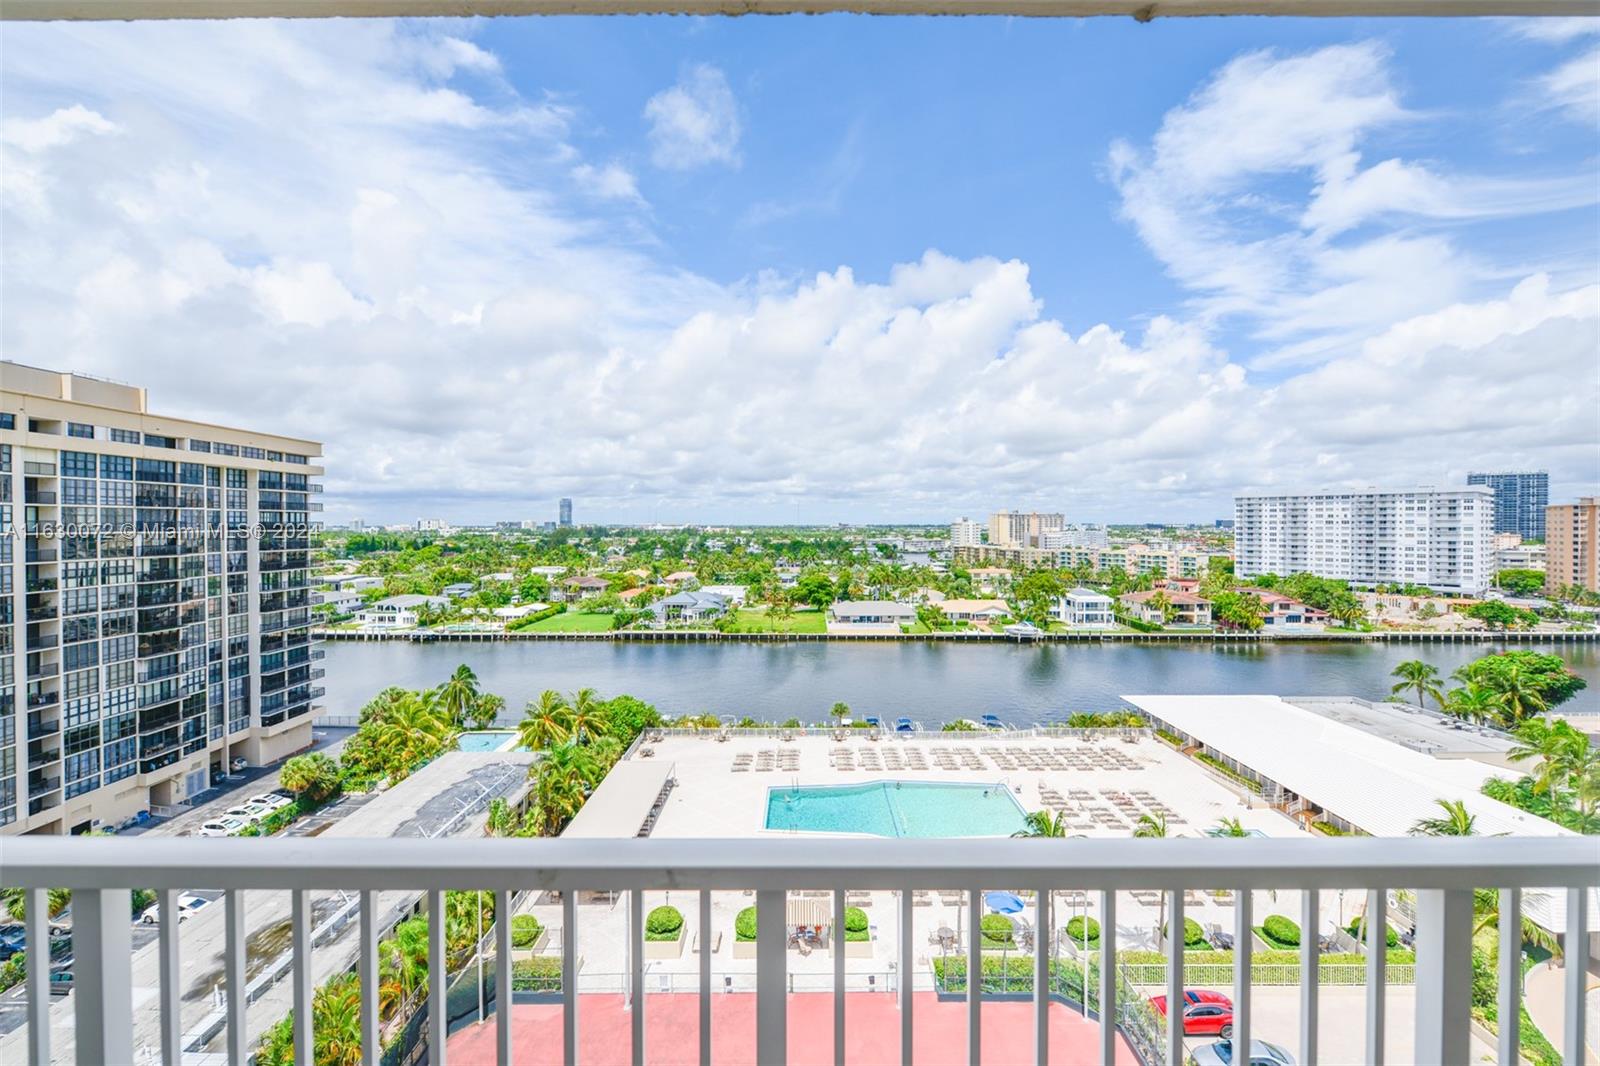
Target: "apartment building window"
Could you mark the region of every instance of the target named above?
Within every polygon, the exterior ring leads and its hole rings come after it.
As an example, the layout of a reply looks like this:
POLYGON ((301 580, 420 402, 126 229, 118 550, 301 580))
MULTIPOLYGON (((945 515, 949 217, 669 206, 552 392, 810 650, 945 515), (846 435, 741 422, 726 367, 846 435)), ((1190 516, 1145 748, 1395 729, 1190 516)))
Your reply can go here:
POLYGON ((67 619, 63 622, 62 632, 62 640, 64 644, 96 639, 98 635, 98 617, 94 615, 86 615, 79 617, 67 619))
POLYGON ((12 468, 12 450, 10 445, 0 445, 0 473, 10 472, 12 468))
POLYGON ((71 437, 80 438, 93 439, 95 435, 94 425, 71 422, 67 422, 67 435, 71 437))
POLYGON ((105 479, 132 481, 134 474, 133 460, 128 456, 100 455, 99 459, 100 477, 105 479))
POLYGON ((62 611, 63 615, 78 614, 98 610, 98 590, 94 588, 65 590, 62 597, 62 611))
POLYGON ((147 446, 175 449, 177 445, 176 439, 168 436, 145 433, 143 443, 147 446))
POLYGON ((307 465, 309 461, 308 456, 291 453, 284 454, 284 461, 292 464, 307 465))
POLYGON ((265 454, 264 450, 258 447, 246 446, 241 449, 243 457, 255 459, 261 459, 265 458, 265 454))
POLYGON ((99 692, 99 682, 98 671, 90 669, 73 674, 65 675, 63 681, 63 699, 70 699, 99 692))
POLYGON ((70 644, 63 648, 63 668, 67 670, 74 670, 90 668, 99 665, 99 646, 93 642, 70 644))
MULTIPOLYGON (((82 480, 70 478, 63 480, 61 484, 61 501, 63 505, 92 505, 97 502, 96 493, 96 482, 92 480, 82 480)), ((89 475, 93 476, 92 464, 89 475)))
POLYGON ((0 412, 0 430, 15 430, 15 414, 7 412, 0 412))
POLYGON ((226 486, 231 489, 244 489, 248 486, 246 470, 233 468, 226 468, 226 486))
POLYGON ((60 469, 62 477, 94 478, 96 471, 96 455, 91 453, 72 451, 63 451, 60 453, 61 461, 60 469))
POLYGON ((189 450, 196 452, 202 452, 209 453, 212 449, 210 442, 201 440, 190 439, 189 444, 189 450))

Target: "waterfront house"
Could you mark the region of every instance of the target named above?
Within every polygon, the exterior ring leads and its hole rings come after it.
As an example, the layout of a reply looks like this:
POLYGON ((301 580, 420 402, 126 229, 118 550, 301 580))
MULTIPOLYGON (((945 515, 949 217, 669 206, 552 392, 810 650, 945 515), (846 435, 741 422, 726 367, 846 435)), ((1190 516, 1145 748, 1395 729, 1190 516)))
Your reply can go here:
POLYGON ((1056 600, 1051 611, 1051 618, 1073 628, 1111 628, 1116 625, 1113 602, 1109 596, 1081 587, 1075 587, 1056 600))
POLYGON ((441 590, 443 595, 452 599, 458 599, 472 594, 475 587, 472 582, 460 582, 447 585, 441 590))
POLYGON ((1212 622, 1212 605, 1210 600, 1196 594, 1161 589, 1123 594, 1118 600, 1125 611, 1137 619, 1147 623, 1186 626, 1209 626, 1212 622), (1166 598, 1167 612, 1159 606, 1158 596, 1166 598))
POLYGON ((938 605, 950 621, 978 623, 988 624, 1009 614, 1009 608, 1004 601, 996 599, 947 599, 938 605))
POLYGON ((334 615, 347 615, 353 613, 359 609, 363 602, 363 597, 355 591, 338 590, 321 593, 321 604, 330 608, 334 615))
POLYGON ((378 628, 401 628, 414 627, 418 624, 420 611, 425 607, 444 608, 450 601, 444 596, 400 595, 379 600, 367 606, 357 613, 357 621, 366 626, 378 628))
POLYGON ((609 589, 609 583, 603 579, 590 576, 578 576, 569 579, 562 583, 567 600, 574 601, 603 593, 609 589))
POLYGON ((1001 592, 1009 588, 1012 582, 1012 572, 1006 567, 978 567, 970 570, 969 573, 975 586, 980 592, 991 593, 1001 592))
POLYGON ((724 596, 732 606, 743 606, 747 598, 747 585, 703 585, 699 591, 724 596))
POLYGON ((724 615, 728 610, 729 600, 721 595, 698 590, 679 592, 650 604, 649 609, 655 616, 653 625, 680 623, 708 622, 724 615))
POLYGON ((913 623, 916 619, 916 609, 912 605, 886 600, 868 600, 864 601, 839 601, 831 605, 828 612, 830 625, 893 627, 897 632, 900 625, 913 623))
POLYGON ((1260 601, 1265 609, 1263 624, 1269 627, 1279 627, 1291 625, 1312 625, 1320 627, 1329 622, 1329 616, 1324 612, 1284 594, 1257 588, 1243 588, 1235 591, 1253 595, 1260 601))

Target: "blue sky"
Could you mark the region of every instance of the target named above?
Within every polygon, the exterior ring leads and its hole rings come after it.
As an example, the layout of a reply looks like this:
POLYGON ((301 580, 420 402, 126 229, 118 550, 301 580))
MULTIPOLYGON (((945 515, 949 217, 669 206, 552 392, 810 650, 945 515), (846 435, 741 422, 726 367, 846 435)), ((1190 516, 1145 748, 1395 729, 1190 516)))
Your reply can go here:
POLYGON ((902 19, 830 17, 4 26, 5 354, 148 383, 156 408, 297 432, 328 442, 329 518, 544 518, 558 495, 579 497, 590 520, 936 520, 1013 505, 1045 505, 1085 520, 1205 519, 1227 513, 1233 491, 1270 485, 1449 483, 1478 468, 1550 468, 1557 498, 1600 483, 1600 24, 1575 21, 902 19))

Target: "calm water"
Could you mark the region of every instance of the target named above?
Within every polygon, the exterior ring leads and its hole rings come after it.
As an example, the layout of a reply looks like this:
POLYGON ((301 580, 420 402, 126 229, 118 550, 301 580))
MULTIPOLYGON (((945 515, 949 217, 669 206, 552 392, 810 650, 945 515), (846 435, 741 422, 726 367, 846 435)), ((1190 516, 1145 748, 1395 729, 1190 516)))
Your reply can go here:
POLYGON ((1025 813, 1006 788, 987 785, 892 780, 858 785, 794 788, 770 787, 765 825, 770 830, 865 834, 887 837, 945 838, 950 837, 1009 836, 1025 827, 1025 813))
MULTIPOLYGON (((857 715, 908 716, 927 724, 991 712, 1019 725, 1073 711, 1117 708, 1120 694, 1247 693, 1290 695, 1348 695, 1377 699, 1388 695, 1393 665, 1418 657, 1446 673, 1492 649, 1494 645, 1268 644, 1259 646, 1116 644, 1022 646, 1006 644, 959 645, 921 642, 772 644, 722 643, 667 645, 601 642, 413 643, 409 642, 327 642, 325 707, 331 714, 352 714, 383 686, 422 687, 441 683, 461 661, 470 664, 487 690, 503 695, 512 714, 547 687, 566 692, 589 685, 607 696, 626 692, 656 704, 667 715, 710 712, 770 720, 822 720, 834 701, 846 701, 857 715)), ((1600 712, 1600 652, 1595 645, 1530 646, 1560 654, 1589 684, 1564 710, 1600 712)))

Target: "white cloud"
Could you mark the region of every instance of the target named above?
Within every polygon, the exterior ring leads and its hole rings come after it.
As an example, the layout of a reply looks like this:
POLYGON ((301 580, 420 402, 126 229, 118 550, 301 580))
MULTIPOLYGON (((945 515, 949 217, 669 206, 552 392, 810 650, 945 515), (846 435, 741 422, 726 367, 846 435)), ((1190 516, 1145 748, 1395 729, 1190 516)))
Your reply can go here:
POLYGON ((1384 132, 1421 119, 1403 105, 1391 81, 1388 50, 1370 41, 1287 56, 1268 51, 1245 54, 1228 63, 1182 105, 1168 112, 1147 149, 1118 141, 1109 151, 1110 174, 1121 196, 1123 213, 1176 280, 1197 295, 1194 307, 1205 321, 1240 316, 1256 335, 1277 345, 1257 365, 1328 358, 1393 322, 1467 297, 1496 273, 1446 235, 1417 225, 1528 215, 1591 204, 1598 198, 1592 175, 1496 178, 1449 174, 1422 162, 1390 157, 1368 165, 1361 154, 1365 145, 1384 132), (1374 223, 1401 221, 1411 228, 1374 231, 1374 223))
MULTIPOLYGON (((937 517, 1012 501, 1097 518, 1222 515, 1233 490, 1315 472, 1318 482, 1439 481, 1482 457, 1548 467, 1567 486, 1594 479, 1598 289, 1564 290, 1538 276, 1475 300, 1458 296, 1459 250, 1427 234, 1333 239, 1402 204, 1435 204, 1463 188, 1410 160, 1361 168, 1358 125, 1324 117, 1336 145, 1305 138, 1294 156, 1255 146, 1250 167, 1312 168, 1319 184, 1259 247, 1228 229, 1254 174, 1211 159, 1176 114, 1167 150, 1129 153, 1119 183, 1142 232, 1221 302, 1255 309, 1292 344, 1351 319, 1381 322, 1314 370, 1259 376, 1218 345, 1204 319, 1154 318, 1136 335, 1102 324, 1074 333, 1050 315, 1020 260, 926 254, 869 277, 843 265, 807 278, 768 276, 721 285, 647 256, 594 197, 638 191, 623 164, 576 161, 567 134, 577 119, 508 94, 491 61, 448 44, 449 34, 368 22, 10 26, 4 80, 8 114, 26 123, 51 118, 69 98, 116 128, 32 153, 38 200, 5 199, 0 349, 15 360, 82 369, 148 385, 155 409, 326 440, 329 518, 399 519, 429 512, 476 519, 544 514, 559 495, 580 496, 590 514, 639 519, 937 517), (483 114, 472 128, 384 113, 355 99, 415 99, 444 87, 462 95, 458 114, 483 114), (1199 201, 1175 200, 1166 165, 1179 158, 1213 176, 1199 201)), ((1375 121, 1405 121, 1386 89, 1372 80, 1351 90, 1375 121)))
POLYGON ((1600 47, 1594 47, 1567 61, 1540 79, 1538 83, 1548 105, 1564 110, 1573 120, 1592 126, 1600 120, 1600 47))
POLYGON ((7 119, 0 126, 0 139, 26 152, 35 153, 68 144, 82 134, 109 134, 118 128, 102 115, 80 105, 59 109, 47 116, 37 119, 7 119))
POLYGON ((652 96, 644 108, 644 116, 649 122, 648 136, 652 145, 652 161, 662 169, 687 170, 714 163, 736 166, 740 163, 738 148, 741 132, 738 106, 723 71, 709 64, 699 64, 684 70, 676 84, 652 96))
POLYGON ((616 161, 599 166, 581 164, 573 168, 572 176, 581 188, 596 198, 610 200, 619 200, 642 205, 645 201, 638 188, 635 176, 624 166, 616 161))

